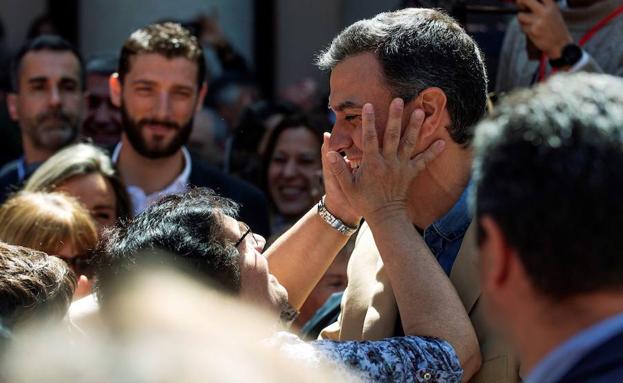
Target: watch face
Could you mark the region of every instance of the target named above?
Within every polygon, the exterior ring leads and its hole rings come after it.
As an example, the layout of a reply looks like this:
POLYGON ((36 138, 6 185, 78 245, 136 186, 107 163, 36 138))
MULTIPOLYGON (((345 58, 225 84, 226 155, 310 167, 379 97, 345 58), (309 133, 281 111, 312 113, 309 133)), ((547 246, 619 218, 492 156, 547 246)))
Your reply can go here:
POLYGON ((576 64, 580 60, 582 56, 582 49, 575 44, 568 44, 563 48, 562 57, 566 65, 572 66, 576 64))

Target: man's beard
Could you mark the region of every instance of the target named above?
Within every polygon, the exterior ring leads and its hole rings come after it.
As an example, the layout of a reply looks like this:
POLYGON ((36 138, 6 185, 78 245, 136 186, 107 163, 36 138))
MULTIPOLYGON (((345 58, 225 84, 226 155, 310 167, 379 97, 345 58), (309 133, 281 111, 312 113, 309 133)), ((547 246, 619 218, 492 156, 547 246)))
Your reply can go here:
POLYGON ((46 112, 36 116, 35 123, 29 130, 29 135, 32 141, 34 147, 41 149, 52 151, 56 151, 74 142, 78 135, 78 120, 72 120, 71 117, 61 110, 57 109, 46 112), (55 126, 46 126, 46 122, 51 119, 57 120, 55 126))
POLYGON ((125 133, 133 148, 142 156, 152 159, 162 158, 171 156, 177 152, 189 139, 192 129, 194 117, 191 117, 188 122, 182 125, 172 121, 165 121, 154 119, 143 119, 136 121, 130 117, 124 104, 122 103, 120 108, 123 127, 125 133), (142 130, 145 125, 161 125, 174 129, 178 132, 167 145, 163 146, 149 147, 149 143, 145 140, 142 134, 142 130))

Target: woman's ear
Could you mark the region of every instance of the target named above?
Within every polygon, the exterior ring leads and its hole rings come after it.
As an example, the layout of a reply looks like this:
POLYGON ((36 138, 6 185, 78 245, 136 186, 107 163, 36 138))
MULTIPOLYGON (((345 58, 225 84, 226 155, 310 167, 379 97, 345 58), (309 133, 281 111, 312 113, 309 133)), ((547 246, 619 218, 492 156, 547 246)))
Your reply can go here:
POLYGON ((439 88, 433 86, 422 91, 415 100, 415 107, 421 109, 425 112, 425 118, 420 131, 420 139, 424 139, 430 137, 434 137, 438 129, 446 129, 449 118, 447 110, 446 111, 447 99, 445 93, 439 88))

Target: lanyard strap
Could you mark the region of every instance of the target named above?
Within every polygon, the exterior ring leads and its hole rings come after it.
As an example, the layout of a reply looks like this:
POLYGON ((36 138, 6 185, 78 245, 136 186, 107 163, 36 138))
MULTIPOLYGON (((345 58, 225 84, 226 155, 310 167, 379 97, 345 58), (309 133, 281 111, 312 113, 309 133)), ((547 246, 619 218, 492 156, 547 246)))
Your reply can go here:
MULTIPOLYGON (((588 30, 579 41, 578 45, 582 47, 600 30, 604 27, 610 22, 617 17, 623 13, 623 5, 618 7, 588 30)), ((538 72, 537 81, 540 82, 545 79, 545 71, 547 62, 547 58, 544 52, 541 56, 538 72)), ((552 73, 556 73, 557 69, 553 67, 552 73)))

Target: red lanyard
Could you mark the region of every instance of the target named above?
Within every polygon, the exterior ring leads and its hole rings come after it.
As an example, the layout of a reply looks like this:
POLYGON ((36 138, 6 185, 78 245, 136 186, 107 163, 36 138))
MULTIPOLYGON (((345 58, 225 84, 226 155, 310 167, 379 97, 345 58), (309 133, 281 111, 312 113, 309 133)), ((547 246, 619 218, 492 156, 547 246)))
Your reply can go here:
MULTIPOLYGON (((582 47, 600 30, 604 27, 611 21, 621 14, 623 13, 623 5, 618 7, 592 27, 589 31, 587 31, 579 41, 578 45, 582 47)), ((540 63, 538 71, 537 81, 540 82, 545 79, 545 72, 547 61, 547 56, 543 53, 541 57, 540 63)), ((553 68, 551 73, 555 73, 557 69, 553 68)))

